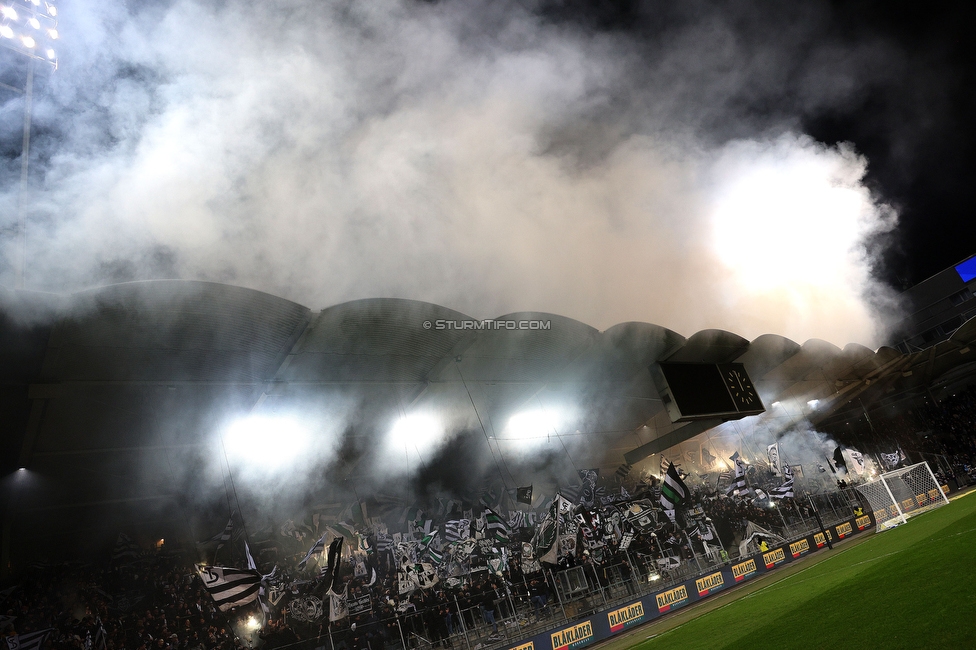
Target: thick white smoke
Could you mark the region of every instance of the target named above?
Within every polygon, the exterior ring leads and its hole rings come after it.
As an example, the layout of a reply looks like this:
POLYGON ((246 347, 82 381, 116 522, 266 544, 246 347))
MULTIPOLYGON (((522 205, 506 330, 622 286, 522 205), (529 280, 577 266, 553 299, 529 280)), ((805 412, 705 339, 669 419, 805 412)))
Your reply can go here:
MULTIPOLYGON (((515 5, 487 15, 467 4, 180 1, 131 10, 121 2, 63 3, 61 67, 37 100, 37 126, 59 135, 40 139, 31 197, 27 286, 60 291, 114 281, 152 277, 208 279, 257 288, 318 308, 357 297, 388 296, 430 300, 482 318, 520 310, 553 311, 601 328, 630 319, 654 322, 687 334, 712 326, 752 337, 768 331, 793 338, 876 344, 882 333, 876 309, 886 293, 873 282, 866 247, 871 237, 892 227, 894 216, 863 184, 867 162, 847 146, 822 146, 799 133, 789 114, 747 119, 730 107, 760 86, 775 86, 796 63, 780 43, 743 42, 729 22, 715 18, 678 27, 651 50, 621 35, 598 36, 544 22, 515 5)), ((817 105, 845 102, 854 89, 825 83, 823 68, 800 70, 803 100, 817 105)), ((16 185, 9 182, 0 200, 9 207, 16 202, 16 185)), ((829 59, 857 68, 858 56, 829 59)), ((12 239, 3 252, 15 260, 12 239)), ((12 286, 12 270, 0 282, 12 286)))

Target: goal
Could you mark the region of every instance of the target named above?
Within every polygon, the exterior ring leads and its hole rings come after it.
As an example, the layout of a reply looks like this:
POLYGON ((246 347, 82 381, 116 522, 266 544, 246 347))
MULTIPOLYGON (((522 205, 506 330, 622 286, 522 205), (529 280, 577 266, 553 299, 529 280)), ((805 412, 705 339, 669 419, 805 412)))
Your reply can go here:
POLYGON ((875 480, 855 487, 867 499, 873 511, 877 526, 877 531, 881 531, 906 522, 908 518, 949 503, 944 490, 938 483, 928 464, 924 462, 885 473, 875 480))

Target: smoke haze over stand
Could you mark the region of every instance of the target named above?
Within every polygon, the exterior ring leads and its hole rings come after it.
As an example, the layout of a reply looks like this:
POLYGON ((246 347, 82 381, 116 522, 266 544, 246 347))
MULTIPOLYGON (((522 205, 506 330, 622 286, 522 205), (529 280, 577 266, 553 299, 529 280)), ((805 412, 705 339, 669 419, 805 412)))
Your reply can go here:
MULTIPOLYGON (((745 9, 736 15, 700 6, 664 28, 653 43, 546 21, 519 5, 476 9, 462 4, 413 4, 226 3, 218 7, 184 1, 145 7, 65 2, 61 9, 61 67, 36 98, 27 286, 61 292, 121 280, 161 277, 213 280, 257 288, 316 308, 359 297, 386 296, 429 300, 481 318, 527 309, 563 314, 602 329, 630 319, 658 323, 686 335, 713 326, 751 338, 769 331, 792 338, 880 344, 891 297, 872 277, 871 238, 894 227, 894 213, 862 183, 867 163, 849 146, 824 146, 798 132, 799 114, 829 110, 855 99, 862 85, 883 83, 899 53, 880 41, 850 45, 821 38, 822 12, 812 7, 806 21, 745 9)), ((9 220, 17 199, 16 174, 7 173, 0 201, 9 220)), ((2 283, 13 286, 14 242, 6 237, 2 283)), ((22 107, 13 99, 2 109, 9 123, 22 107)))

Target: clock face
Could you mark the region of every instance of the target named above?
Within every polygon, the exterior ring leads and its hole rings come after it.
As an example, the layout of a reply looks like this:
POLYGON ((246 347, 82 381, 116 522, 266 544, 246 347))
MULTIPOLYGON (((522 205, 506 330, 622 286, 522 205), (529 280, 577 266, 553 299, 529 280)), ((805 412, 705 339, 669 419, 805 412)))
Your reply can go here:
POLYGON ((759 400, 755 390, 747 374, 742 370, 733 367, 725 370, 724 377, 727 387, 737 406, 741 410, 748 410, 753 409, 759 406, 759 400))

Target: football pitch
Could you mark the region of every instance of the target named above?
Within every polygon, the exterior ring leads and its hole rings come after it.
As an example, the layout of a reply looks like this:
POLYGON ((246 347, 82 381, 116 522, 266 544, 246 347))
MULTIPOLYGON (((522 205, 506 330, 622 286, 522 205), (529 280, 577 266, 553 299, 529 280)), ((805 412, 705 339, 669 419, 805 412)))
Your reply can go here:
POLYGON ((618 639, 601 644, 600 650, 724 648, 830 648, 857 646, 875 648, 976 648, 976 495, 972 492, 957 497, 949 505, 911 519, 908 523, 880 534, 868 532, 830 550, 820 551, 801 562, 675 614, 618 639))

